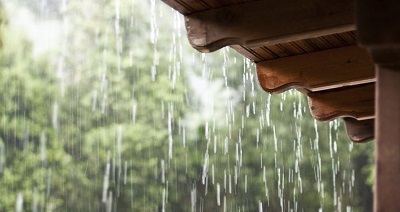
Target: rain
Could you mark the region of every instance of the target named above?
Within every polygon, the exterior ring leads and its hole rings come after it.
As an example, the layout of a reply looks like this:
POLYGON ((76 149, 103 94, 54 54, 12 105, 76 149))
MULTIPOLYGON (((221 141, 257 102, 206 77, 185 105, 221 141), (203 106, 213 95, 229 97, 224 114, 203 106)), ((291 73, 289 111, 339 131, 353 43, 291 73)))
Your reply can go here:
POLYGON ((342 120, 319 122, 314 120, 309 112, 307 98, 296 90, 290 90, 281 94, 268 94, 259 87, 254 63, 228 47, 212 53, 199 53, 191 47, 187 40, 184 17, 160 1, 154 0, 62 0, 43 0, 39 1, 18 0, 1 2, 1 50, 0 63, 2 70, 0 77, 0 191, 0 211, 216 211, 367 211, 372 208, 373 142, 361 145, 351 143, 347 137, 342 120))

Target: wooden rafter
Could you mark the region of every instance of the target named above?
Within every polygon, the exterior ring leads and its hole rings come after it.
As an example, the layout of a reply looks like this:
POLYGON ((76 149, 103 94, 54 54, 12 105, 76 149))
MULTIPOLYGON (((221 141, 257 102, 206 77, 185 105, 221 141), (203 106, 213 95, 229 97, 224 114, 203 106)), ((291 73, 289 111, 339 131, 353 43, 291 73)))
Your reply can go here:
POLYGON ((277 93, 285 91, 292 88, 302 87, 311 91, 318 91, 337 88, 352 85, 374 82, 375 80, 374 66, 369 54, 366 50, 357 46, 344 47, 294 56, 264 61, 257 64, 258 79, 262 88, 266 91, 272 93, 277 93))
POLYGON ((346 87, 345 88, 335 89, 325 91, 315 92, 308 93, 309 99, 309 105, 311 113, 315 119, 322 121, 328 121, 340 117, 351 117, 360 120, 369 119, 374 118, 374 95, 375 83, 371 83, 363 85, 346 87))
POLYGON ((258 46, 253 46, 251 47, 239 45, 231 45, 231 47, 244 56, 256 62, 257 63, 262 61, 304 54, 336 48, 340 48, 346 46, 357 45, 356 36, 355 31, 349 31, 345 32, 322 36, 310 38, 302 40, 297 40, 286 43, 281 43, 277 45, 269 45, 261 44, 258 46))
POLYGON ((360 143, 368 141, 374 138, 374 125, 375 119, 371 119, 361 120, 361 121, 351 118, 346 118, 342 119, 344 120, 346 128, 346 132, 347 132, 349 138, 354 142, 360 143))
POLYGON ((242 45, 249 47, 260 45, 270 45, 289 42, 295 40, 299 40, 342 32, 350 31, 355 29, 354 2, 346 0, 284 0, 280 1, 257 1, 194 13, 186 16, 186 24, 189 41, 193 47, 202 52, 207 52, 214 51, 222 47, 235 44, 242 45))

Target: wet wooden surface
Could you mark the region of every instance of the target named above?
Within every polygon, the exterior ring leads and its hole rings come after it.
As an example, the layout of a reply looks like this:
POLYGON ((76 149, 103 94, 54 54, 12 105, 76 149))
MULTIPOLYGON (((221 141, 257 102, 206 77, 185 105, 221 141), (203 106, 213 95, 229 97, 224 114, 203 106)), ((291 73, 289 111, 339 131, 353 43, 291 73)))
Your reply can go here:
POLYGON ((240 4, 249 3, 247 2, 261 1, 259 0, 208 0, 162 0, 162 1, 182 14, 187 15, 197 12, 199 12, 218 8, 240 4))
POLYGON ((375 76, 374 65, 368 52, 364 49, 356 45, 311 53, 265 61, 257 63, 257 69, 258 79, 262 88, 266 91, 272 93, 279 93, 292 88, 302 87, 311 91, 319 91, 372 82, 376 81, 375 76))
POLYGON ((240 45, 231 45, 231 47, 244 56, 256 62, 260 62, 266 60, 270 60, 280 58, 293 56, 326 50, 334 48, 338 48, 357 44, 355 31, 346 31, 348 32, 337 33, 323 36, 313 37, 308 38, 300 40, 294 40, 286 43, 282 43, 274 45, 261 44, 257 46, 252 46, 252 47, 240 45))
POLYGON ((377 141, 375 147, 376 156, 375 159, 376 168, 375 177, 375 211, 400 211, 400 69, 395 69, 380 67, 377 74, 378 79, 377 88, 377 120, 376 133, 377 141))
POLYGON ((373 139, 374 139, 374 127, 375 119, 371 119, 361 120, 361 121, 351 118, 344 118, 345 125, 347 134, 350 139, 354 142, 358 143, 362 143, 367 142, 373 139))
POLYGON ((300 40, 309 38, 354 30, 355 25, 354 2, 346 0, 293 0, 273 1, 265 0, 224 7, 195 13, 185 16, 186 27, 189 41, 194 48, 202 52, 210 52, 229 45, 244 45, 251 48, 255 46, 285 43, 295 40, 300 40))
POLYGON ((309 105, 312 116, 316 119, 322 121, 328 121, 340 117, 351 117, 360 120, 369 119, 374 118, 375 111, 374 102, 374 97, 375 83, 370 83, 364 85, 345 87, 346 88, 335 89, 324 91, 308 93, 309 99, 309 105))

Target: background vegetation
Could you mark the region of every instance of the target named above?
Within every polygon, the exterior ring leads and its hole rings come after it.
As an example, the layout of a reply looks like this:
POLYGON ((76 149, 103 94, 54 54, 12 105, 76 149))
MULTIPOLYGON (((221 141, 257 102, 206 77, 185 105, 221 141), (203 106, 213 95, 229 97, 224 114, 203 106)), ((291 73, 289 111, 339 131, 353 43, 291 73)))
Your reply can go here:
POLYGON ((159 1, 98 0, 40 1, 17 0, 12 2, 3 2, 3 16, 1 24, 2 44, 0 56, 0 211, 171 211, 255 211, 261 209, 271 211, 368 211, 372 210, 371 187, 367 182, 372 168, 372 143, 359 145, 348 142, 341 122, 337 120, 327 123, 318 123, 310 117, 306 98, 294 91, 272 96, 260 90, 255 74, 254 64, 227 48, 212 54, 199 54, 188 46, 182 27, 183 18, 159 1))

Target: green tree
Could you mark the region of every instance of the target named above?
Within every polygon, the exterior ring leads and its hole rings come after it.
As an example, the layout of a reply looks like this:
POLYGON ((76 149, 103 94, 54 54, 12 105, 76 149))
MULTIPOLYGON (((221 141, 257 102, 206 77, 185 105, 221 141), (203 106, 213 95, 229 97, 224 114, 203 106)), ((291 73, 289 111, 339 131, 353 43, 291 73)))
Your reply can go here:
MULTIPOLYGON (((1 173, 0 182, 1 193, 6 194, 0 201, 0 210, 9 211, 15 209, 16 199, 19 193, 23 195, 23 209, 28 210, 35 209, 51 210, 60 206, 69 201, 76 201, 70 193, 75 189, 71 184, 63 182, 73 177, 67 167, 74 167, 72 158, 63 149, 52 126, 52 110, 49 110, 55 97, 54 91, 56 86, 54 76, 50 73, 51 67, 46 58, 34 57, 32 53, 32 44, 19 32, 5 25, 2 29, 3 35, 2 39, 4 43, 0 54, 0 65, 2 70, 0 78, 0 96, 2 104, 0 116, 1 123, 0 142, 1 173)), ((74 178, 80 180, 79 184, 85 184, 85 177, 77 172, 74 178)))

